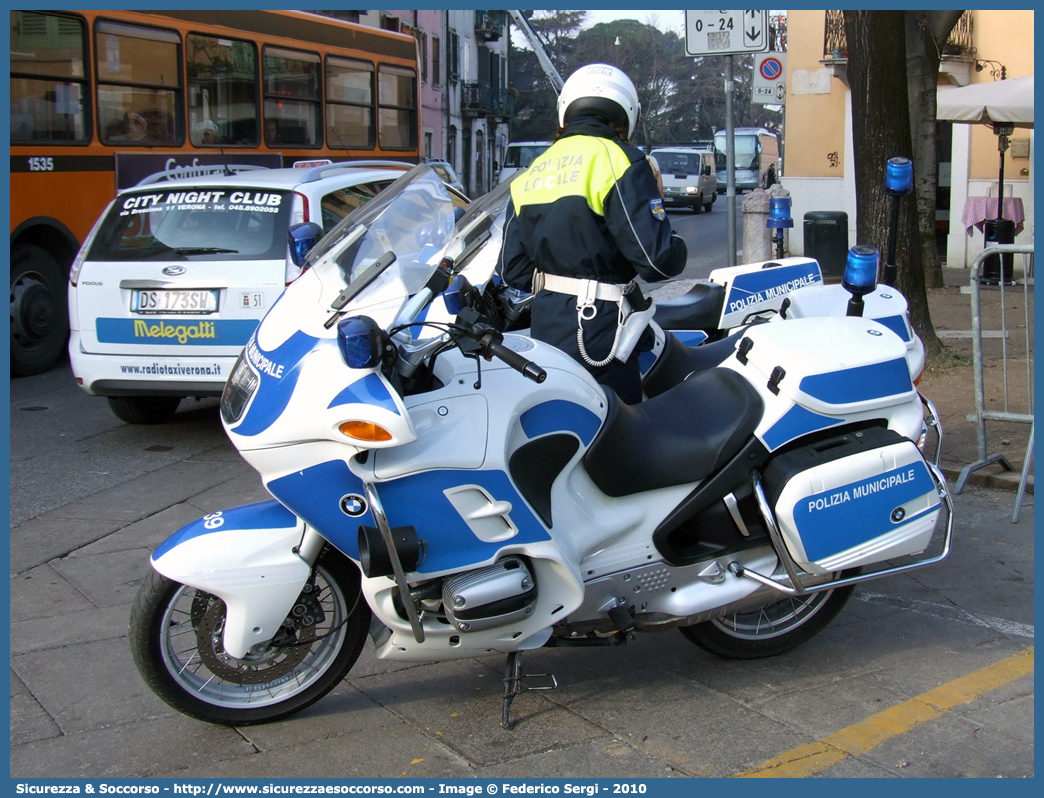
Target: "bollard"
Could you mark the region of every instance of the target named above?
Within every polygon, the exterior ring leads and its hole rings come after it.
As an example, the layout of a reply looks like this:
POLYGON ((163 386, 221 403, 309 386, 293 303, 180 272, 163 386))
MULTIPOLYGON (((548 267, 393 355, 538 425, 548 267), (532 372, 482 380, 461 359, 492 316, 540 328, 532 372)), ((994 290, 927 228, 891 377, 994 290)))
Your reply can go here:
POLYGON ((766 226, 770 209, 770 198, 769 193, 759 187, 743 198, 742 209, 744 218, 743 233, 743 263, 752 263, 770 260, 774 257, 772 249, 771 232, 766 226))

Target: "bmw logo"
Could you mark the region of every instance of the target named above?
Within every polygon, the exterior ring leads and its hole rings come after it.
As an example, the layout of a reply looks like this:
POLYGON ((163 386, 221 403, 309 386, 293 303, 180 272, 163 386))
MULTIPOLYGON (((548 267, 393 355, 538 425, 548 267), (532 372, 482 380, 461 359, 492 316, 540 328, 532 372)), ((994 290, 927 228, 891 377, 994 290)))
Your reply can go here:
POLYGON ((882 334, 880 331, 871 329, 866 331, 871 335, 876 337, 880 337, 882 334))
POLYGON ((357 518, 365 514, 368 510, 368 506, 364 498, 356 494, 348 494, 341 498, 340 503, 340 507, 343 512, 350 517, 357 518))
POLYGON ((903 507, 896 507, 892 512, 890 516, 892 522, 897 523, 901 522, 905 518, 906 512, 903 507))
POLYGON ((163 274, 170 276, 175 276, 184 274, 186 271, 185 267, 178 265, 171 265, 166 267, 162 270, 163 274))

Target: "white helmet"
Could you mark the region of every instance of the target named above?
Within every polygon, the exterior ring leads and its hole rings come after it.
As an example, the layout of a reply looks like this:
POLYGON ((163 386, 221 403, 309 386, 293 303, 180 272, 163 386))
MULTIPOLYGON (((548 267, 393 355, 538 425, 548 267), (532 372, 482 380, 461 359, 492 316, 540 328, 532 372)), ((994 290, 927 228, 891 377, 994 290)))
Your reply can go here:
POLYGON ((624 72, 613 66, 605 64, 590 64, 580 68, 571 75, 565 83, 558 99, 558 113, 559 123, 563 128, 569 119, 582 112, 593 113, 627 129, 627 139, 633 138, 640 113, 640 105, 634 84, 624 72))

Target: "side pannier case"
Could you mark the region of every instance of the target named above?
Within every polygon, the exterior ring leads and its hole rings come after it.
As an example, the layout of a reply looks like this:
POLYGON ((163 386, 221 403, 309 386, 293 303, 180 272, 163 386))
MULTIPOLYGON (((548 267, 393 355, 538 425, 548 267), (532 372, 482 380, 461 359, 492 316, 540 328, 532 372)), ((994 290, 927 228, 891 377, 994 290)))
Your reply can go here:
POLYGON ((822 574, 876 563, 922 552, 930 543, 942 505, 934 479, 915 444, 895 432, 877 425, 834 437, 785 452, 771 461, 764 473, 766 497, 773 508, 787 549, 796 563, 809 574, 822 574))

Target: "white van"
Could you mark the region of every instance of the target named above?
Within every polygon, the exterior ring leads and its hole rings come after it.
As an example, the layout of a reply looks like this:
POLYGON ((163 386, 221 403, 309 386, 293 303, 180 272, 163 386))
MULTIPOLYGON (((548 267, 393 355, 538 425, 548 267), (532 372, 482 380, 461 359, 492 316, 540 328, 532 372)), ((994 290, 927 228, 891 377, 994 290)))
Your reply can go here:
POLYGON ((697 214, 703 210, 710 212, 717 196, 717 178, 715 166, 715 155, 712 149, 679 148, 656 148, 650 153, 659 166, 664 190, 664 202, 666 206, 689 207, 697 214))
POLYGON ((496 177, 495 185, 510 179, 515 174, 528 168, 536 158, 552 145, 552 141, 526 141, 509 143, 506 148, 503 163, 496 177))

